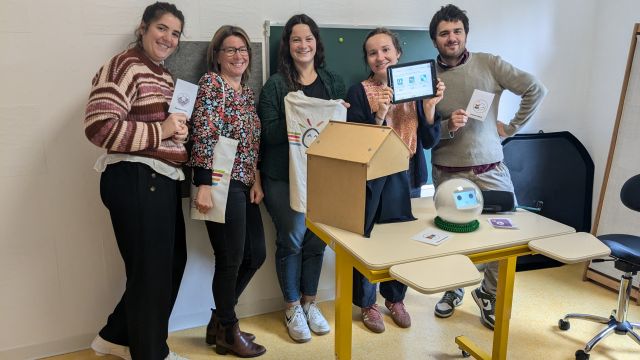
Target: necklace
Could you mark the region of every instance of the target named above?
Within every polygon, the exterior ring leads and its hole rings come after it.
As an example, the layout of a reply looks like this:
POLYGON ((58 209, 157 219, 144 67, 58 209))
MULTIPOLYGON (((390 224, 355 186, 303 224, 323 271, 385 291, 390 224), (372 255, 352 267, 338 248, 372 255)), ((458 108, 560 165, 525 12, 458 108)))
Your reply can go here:
POLYGON ((235 92, 240 93, 242 92, 242 86, 241 82, 233 82, 228 79, 224 74, 221 74, 221 76, 224 80, 224 81, 228 83, 235 92))

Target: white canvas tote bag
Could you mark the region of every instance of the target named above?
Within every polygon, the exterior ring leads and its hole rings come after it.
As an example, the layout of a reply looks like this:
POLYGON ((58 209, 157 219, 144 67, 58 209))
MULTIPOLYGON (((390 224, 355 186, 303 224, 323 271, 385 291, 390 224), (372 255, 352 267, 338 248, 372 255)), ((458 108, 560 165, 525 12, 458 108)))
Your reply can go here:
POLYGON ((232 170, 236 154, 239 141, 231 138, 220 136, 214 148, 213 157, 212 190, 211 194, 213 203, 213 207, 205 214, 200 213, 195 205, 195 199, 198 189, 195 185, 191 184, 191 198, 190 215, 193 220, 206 220, 221 223, 225 223, 226 206, 232 170))
POLYGON ((302 91, 289 93, 285 98, 285 110, 289 147, 289 155, 290 205, 292 209, 306 214, 307 159, 306 150, 322 131, 329 121, 346 121, 347 110, 342 100, 326 100, 305 96, 302 91))

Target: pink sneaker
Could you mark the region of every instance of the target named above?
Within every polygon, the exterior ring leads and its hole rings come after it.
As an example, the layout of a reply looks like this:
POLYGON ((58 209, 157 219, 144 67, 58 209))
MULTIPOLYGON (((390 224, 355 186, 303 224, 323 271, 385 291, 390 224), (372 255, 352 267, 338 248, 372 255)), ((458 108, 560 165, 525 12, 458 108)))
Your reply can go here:
POLYGON ((409 328, 411 325, 411 320, 410 316, 406 310, 404 303, 401 301, 393 303, 385 300, 385 305, 389 310, 391 312, 391 316, 394 321, 399 327, 404 328, 409 328))
POLYGON ((369 307, 365 307, 361 308, 362 312, 362 320, 365 326, 370 330, 375 333, 381 333, 385 331, 384 320, 383 322, 382 315, 377 307, 377 304, 373 304, 373 305, 369 307))

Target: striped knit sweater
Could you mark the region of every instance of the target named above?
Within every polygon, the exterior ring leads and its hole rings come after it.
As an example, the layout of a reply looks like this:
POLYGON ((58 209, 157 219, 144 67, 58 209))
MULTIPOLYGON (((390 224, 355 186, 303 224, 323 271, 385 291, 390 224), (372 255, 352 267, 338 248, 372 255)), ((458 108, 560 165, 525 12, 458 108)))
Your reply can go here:
POLYGON ((135 47, 115 56, 98 71, 92 82, 92 88, 86 109, 84 125, 87 138, 95 145, 107 149, 108 153, 124 153, 154 158, 177 167, 188 160, 188 156, 184 145, 175 143, 169 138, 162 140, 161 124, 168 116, 168 107, 173 93, 174 85, 171 75, 164 67, 153 63, 139 48, 135 47))

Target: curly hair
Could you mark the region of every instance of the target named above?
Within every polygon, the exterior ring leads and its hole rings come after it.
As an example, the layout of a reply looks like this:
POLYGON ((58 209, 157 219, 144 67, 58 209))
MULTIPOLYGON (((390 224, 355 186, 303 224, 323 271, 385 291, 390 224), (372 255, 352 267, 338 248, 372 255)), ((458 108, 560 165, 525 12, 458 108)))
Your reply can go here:
POLYGON ((447 6, 442 6, 440 10, 434 14, 429 26, 429 34, 431 39, 434 41, 437 35, 436 33, 439 23, 443 21, 448 22, 452 22, 461 21, 465 30, 465 34, 469 34, 469 20, 467 16, 465 11, 452 4, 445 5, 447 6))

